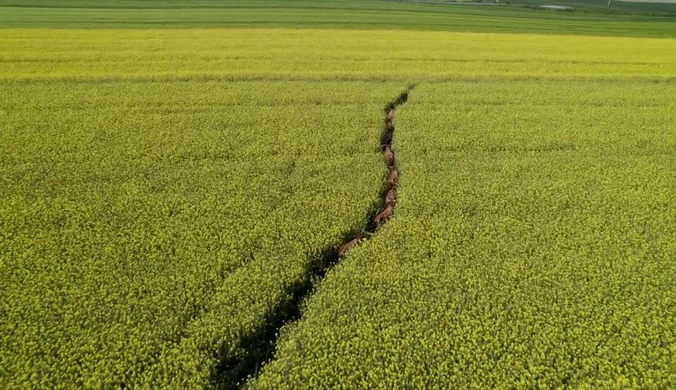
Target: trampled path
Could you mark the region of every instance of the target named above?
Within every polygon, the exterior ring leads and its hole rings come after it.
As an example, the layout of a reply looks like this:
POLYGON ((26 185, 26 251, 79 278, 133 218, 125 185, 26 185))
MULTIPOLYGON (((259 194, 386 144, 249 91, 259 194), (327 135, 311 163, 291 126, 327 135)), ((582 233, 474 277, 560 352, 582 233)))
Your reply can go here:
POLYGON ((291 286, 289 293, 290 298, 271 310, 268 314, 264 325, 255 332, 243 338, 240 346, 245 352, 241 358, 225 358, 226 352, 221 352, 211 377, 212 387, 220 389, 240 388, 248 378, 258 376, 259 368, 273 358, 276 347, 278 333, 283 326, 297 321, 301 316, 300 308, 302 303, 312 292, 323 279, 328 270, 338 263, 343 256, 361 242, 370 238, 392 216, 396 201, 396 186, 399 178, 399 174, 392 145, 395 127, 393 121, 397 107, 407 102, 409 92, 415 87, 411 85, 384 108, 384 124, 380 139, 380 146, 387 170, 387 180, 382 188, 378 211, 368 216, 368 223, 361 232, 347 232, 342 244, 335 248, 328 248, 317 258, 310 262, 308 271, 304 280, 298 281, 291 286))

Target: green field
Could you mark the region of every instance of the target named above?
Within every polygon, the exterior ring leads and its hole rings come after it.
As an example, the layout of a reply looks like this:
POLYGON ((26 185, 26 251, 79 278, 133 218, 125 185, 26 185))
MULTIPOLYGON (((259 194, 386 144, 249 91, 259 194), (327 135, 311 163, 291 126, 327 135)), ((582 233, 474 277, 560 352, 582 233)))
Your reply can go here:
POLYGON ((516 0, 502 6, 475 6, 421 3, 409 1, 373 0, 334 1, 328 0, 250 0, 236 1, 202 0, 196 1, 180 0, 72 0, 65 2, 57 0, 0 0, 0 27, 97 28, 215 28, 247 27, 252 28, 301 28, 489 32, 618 36, 633 36, 676 37, 676 4, 661 4, 616 2, 611 9, 606 9, 604 0, 574 1, 516 0), (563 4, 576 7, 574 12, 562 12, 528 8, 539 4, 563 4))
POLYGON ((238 384, 250 388, 676 388, 676 210, 676 4, 585 2, 512 1, 508 6, 474 6, 382 1, 106 1, 0 0, 0 385, 4 389, 230 388, 238 384), (387 172, 379 148, 384 106, 413 84, 408 101, 396 111, 394 148, 401 175, 394 217, 326 273, 316 271, 345 240, 365 228, 378 207, 387 172), (568 4, 576 10, 564 12, 533 9, 534 4, 568 4))

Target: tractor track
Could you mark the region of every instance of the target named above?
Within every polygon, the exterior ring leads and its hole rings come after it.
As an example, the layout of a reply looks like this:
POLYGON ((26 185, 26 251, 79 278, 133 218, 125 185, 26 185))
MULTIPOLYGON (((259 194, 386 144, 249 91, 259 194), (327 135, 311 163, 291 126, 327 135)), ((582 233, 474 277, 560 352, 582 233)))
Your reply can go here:
POLYGON ((396 188, 399 176, 392 144, 395 127, 393 121, 397 107, 407 102, 409 93, 415 86, 411 85, 384 107, 384 124, 380 139, 380 147, 387 169, 387 176, 379 197, 377 205, 368 216, 368 223, 361 232, 348 232, 338 247, 325 249, 321 254, 310 261, 308 270, 305 278, 292 284, 288 289, 288 298, 272 309, 267 315, 263 326, 243 338, 239 346, 244 354, 233 358, 228 351, 219 351, 216 357, 217 363, 211 373, 211 387, 218 389, 241 389, 248 379, 257 377, 261 367, 273 358, 276 347, 277 337, 281 328, 300 319, 302 302, 308 298, 330 269, 349 251, 361 242, 370 238, 392 215, 396 201, 396 188))

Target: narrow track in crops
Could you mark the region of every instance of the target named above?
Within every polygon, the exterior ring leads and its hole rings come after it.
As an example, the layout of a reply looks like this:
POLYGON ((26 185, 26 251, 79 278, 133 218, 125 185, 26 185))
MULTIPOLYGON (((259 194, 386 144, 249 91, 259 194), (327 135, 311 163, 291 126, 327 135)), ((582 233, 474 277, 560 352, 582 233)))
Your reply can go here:
POLYGON ((411 85, 384 108, 384 123, 380 141, 380 146, 387 169, 387 178, 381 192, 377 207, 368 216, 368 224, 359 232, 346 233, 341 245, 336 248, 329 248, 323 251, 321 255, 311 261, 305 278, 293 284, 288 291, 290 298, 283 302, 268 313, 264 326, 243 338, 240 347, 243 352, 238 358, 226 357, 227 351, 221 351, 217 357, 218 363, 212 372, 211 379, 212 387, 218 389, 236 389, 242 387, 248 379, 257 376, 261 367, 273 358, 276 347, 278 333, 282 326, 295 322, 301 317, 300 307, 302 303, 323 279, 326 273, 330 269, 350 250, 364 240, 369 239, 392 215, 396 201, 396 187, 399 177, 399 171, 397 167, 392 144, 395 127, 393 121, 397 107, 407 102, 409 93, 415 86, 411 85))

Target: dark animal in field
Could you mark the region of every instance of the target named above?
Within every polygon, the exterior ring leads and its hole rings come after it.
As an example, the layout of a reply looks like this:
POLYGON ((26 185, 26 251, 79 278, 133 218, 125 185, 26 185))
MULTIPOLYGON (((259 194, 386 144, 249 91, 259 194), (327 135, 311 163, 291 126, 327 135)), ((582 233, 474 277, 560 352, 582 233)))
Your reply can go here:
POLYGON ((399 105, 407 102, 408 96, 408 92, 405 92, 400 95, 401 96, 397 99, 396 104, 397 105, 399 105))
POLYGON ((394 163, 394 155, 389 144, 385 146, 384 155, 386 162, 389 165, 387 166, 392 166, 394 163))
POLYGON ((394 126, 392 122, 388 120, 388 121, 385 122, 385 128, 387 132, 393 132, 394 130, 394 126))
POLYGON ((394 204, 396 201, 396 196, 394 188, 390 188, 386 194, 385 199, 385 204, 388 205, 394 204))
POLYGON ((388 178, 388 183, 390 186, 394 186, 398 181, 399 174, 397 169, 393 167, 390 171, 388 178))
POLYGON ((384 148, 384 147, 392 142, 392 140, 393 134, 390 132, 383 132, 382 136, 381 137, 381 145, 383 145, 383 150, 384 148))
POLYGON ((388 204, 382 212, 377 215, 374 219, 374 223, 378 226, 386 221, 391 217, 393 209, 393 204, 388 204))
POLYGON ((365 238, 365 235, 366 234, 362 233, 350 241, 342 245, 338 248, 338 257, 343 257, 346 251, 358 244, 359 242, 365 238))

